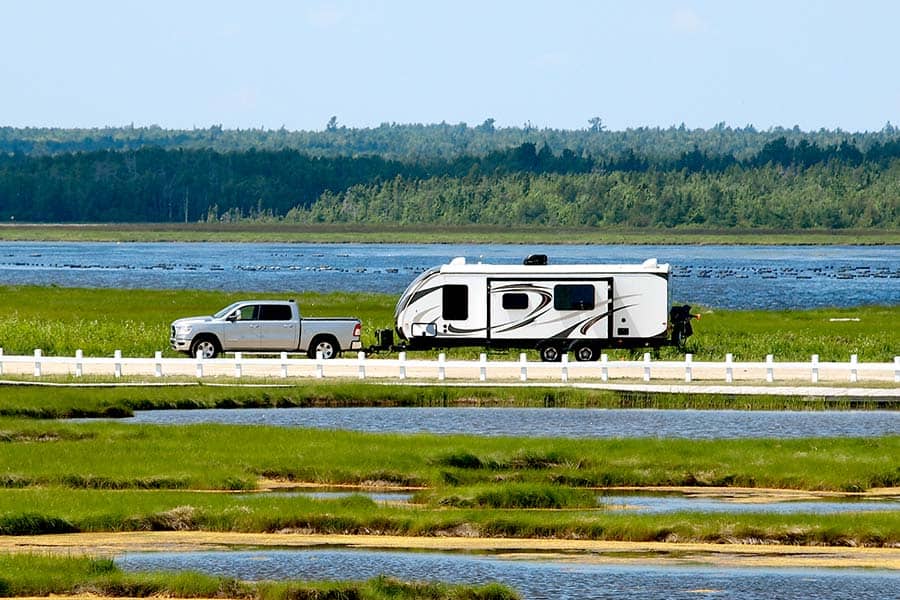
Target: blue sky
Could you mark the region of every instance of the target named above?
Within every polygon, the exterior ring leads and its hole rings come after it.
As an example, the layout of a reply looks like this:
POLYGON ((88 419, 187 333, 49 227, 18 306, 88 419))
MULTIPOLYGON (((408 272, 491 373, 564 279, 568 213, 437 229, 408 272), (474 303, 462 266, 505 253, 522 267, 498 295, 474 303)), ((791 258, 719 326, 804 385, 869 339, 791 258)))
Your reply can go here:
POLYGON ((589 118, 599 116, 608 128, 680 125, 708 128, 721 121, 731 126, 825 128, 852 131, 879 130, 889 121, 900 125, 900 1, 576 1, 430 0, 408 1, 255 1, 0 0, 0 125, 82 127, 156 124, 168 128, 196 127, 322 129, 333 114, 342 125, 362 127, 388 122, 409 123, 465 122, 473 126, 493 117, 498 125, 585 129, 589 118))

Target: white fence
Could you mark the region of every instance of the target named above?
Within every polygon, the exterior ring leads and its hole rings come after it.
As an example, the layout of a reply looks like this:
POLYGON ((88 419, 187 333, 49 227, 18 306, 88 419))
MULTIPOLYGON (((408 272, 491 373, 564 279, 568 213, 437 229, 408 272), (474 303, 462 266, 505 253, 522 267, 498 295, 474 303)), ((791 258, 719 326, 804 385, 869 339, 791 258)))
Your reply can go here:
POLYGON ((435 360, 409 359, 404 352, 394 359, 370 358, 360 352, 356 358, 327 359, 290 358, 285 352, 276 358, 249 357, 237 352, 232 357, 214 359, 164 358, 160 351, 152 358, 125 358, 117 350, 113 357, 85 357, 79 349, 74 357, 44 356, 41 350, 35 350, 33 356, 5 356, 0 347, 0 375, 23 375, 38 378, 50 375, 114 377, 132 376, 179 377, 287 378, 291 377, 417 380, 500 381, 556 381, 589 380, 606 382, 613 379, 641 381, 713 381, 729 383, 740 381, 769 382, 900 382, 900 356, 891 363, 860 363, 853 354, 848 362, 821 362, 815 354, 808 362, 776 362, 771 354, 762 362, 735 362, 729 353, 722 362, 694 361, 690 353, 681 361, 653 361, 649 352, 640 360, 612 360, 604 353, 597 362, 571 362, 566 354, 558 363, 530 362, 523 352, 518 360, 488 361, 486 354, 481 354, 479 360, 447 360, 443 353, 435 360))

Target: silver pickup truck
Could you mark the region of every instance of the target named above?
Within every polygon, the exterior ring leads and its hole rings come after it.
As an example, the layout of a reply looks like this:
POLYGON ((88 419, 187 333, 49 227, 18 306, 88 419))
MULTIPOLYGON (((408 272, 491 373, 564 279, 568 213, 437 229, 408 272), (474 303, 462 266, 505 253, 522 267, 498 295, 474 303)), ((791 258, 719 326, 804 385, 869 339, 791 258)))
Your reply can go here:
POLYGON ((213 315, 178 319, 171 324, 170 344, 173 349, 196 357, 198 353, 205 358, 213 358, 224 352, 306 352, 309 357, 314 358, 318 352, 326 359, 338 356, 343 350, 360 350, 361 321, 354 318, 303 318, 295 301, 250 300, 233 303, 213 315))

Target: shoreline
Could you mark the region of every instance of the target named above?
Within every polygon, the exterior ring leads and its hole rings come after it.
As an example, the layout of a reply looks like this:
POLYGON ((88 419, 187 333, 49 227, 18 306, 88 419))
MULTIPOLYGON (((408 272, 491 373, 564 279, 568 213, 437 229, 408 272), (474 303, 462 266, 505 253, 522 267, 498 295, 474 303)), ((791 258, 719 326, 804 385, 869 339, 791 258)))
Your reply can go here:
POLYGON ((314 535, 292 532, 258 534, 221 532, 177 531, 171 532, 86 533, 27 536, 0 536, 0 551, 10 553, 79 554, 108 557, 128 552, 175 552, 220 551, 251 548, 300 550, 321 547, 373 550, 403 550, 487 553, 510 560, 531 560, 548 559, 594 564, 662 565, 667 566, 686 564, 728 568, 842 568, 900 570, 900 548, 813 546, 796 546, 761 543, 727 543, 633 542, 556 539, 529 539, 462 537, 426 537, 359 535, 314 535))
POLYGON ((551 245, 570 244, 593 245, 765 245, 788 246, 893 245, 900 244, 900 230, 795 230, 791 231, 751 230, 730 231, 712 230, 611 229, 471 226, 446 226, 427 224, 413 228, 409 226, 380 226, 372 227, 344 224, 328 224, 316 225, 279 223, 267 224, 148 223, 144 224, 64 223, 41 224, 34 223, 0 223, 0 242, 84 242, 159 243, 174 242, 219 243, 225 242, 254 243, 385 244, 389 243, 441 245, 446 244, 509 244, 525 246, 530 244, 551 245))

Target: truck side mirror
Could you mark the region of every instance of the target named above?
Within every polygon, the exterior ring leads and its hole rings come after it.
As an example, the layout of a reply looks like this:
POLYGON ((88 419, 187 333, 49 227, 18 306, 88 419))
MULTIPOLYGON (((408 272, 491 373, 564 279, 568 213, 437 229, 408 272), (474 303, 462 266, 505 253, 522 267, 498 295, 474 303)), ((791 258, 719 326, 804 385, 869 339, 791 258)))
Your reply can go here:
POLYGON ((240 314, 236 311, 226 316, 226 321, 233 322, 237 321, 240 314))

